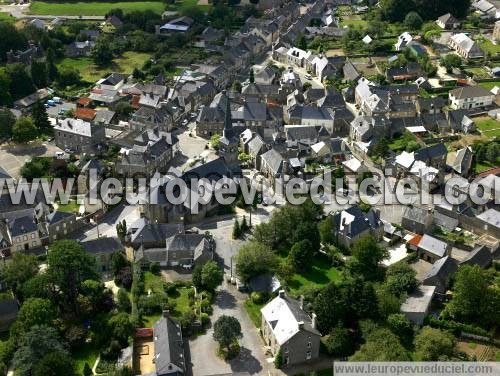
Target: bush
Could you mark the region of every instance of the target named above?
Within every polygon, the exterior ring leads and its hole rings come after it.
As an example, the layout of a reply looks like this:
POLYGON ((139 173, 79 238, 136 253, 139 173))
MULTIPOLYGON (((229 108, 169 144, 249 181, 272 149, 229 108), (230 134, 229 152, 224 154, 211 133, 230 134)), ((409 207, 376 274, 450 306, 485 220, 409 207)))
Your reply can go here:
POLYGON ((167 282, 163 284, 163 289, 167 295, 171 296, 177 293, 177 287, 175 283, 169 282, 167 282))
POLYGON ((107 348, 103 351, 101 355, 103 359, 108 360, 116 360, 121 352, 121 347, 119 342, 115 340, 112 340, 107 348))
POLYGON ((140 296, 138 302, 138 307, 141 313, 147 315, 152 315, 161 313, 165 310, 170 310, 174 303, 170 303, 166 295, 162 294, 152 294, 148 296, 144 295, 140 296))
POLYGON ((452 331, 454 335, 459 336, 463 332, 477 335, 486 337, 490 337, 490 333, 486 330, 482 328, 473 325, 460 323, 452 320, 438 319, 433 316, 428 316, 425 321, 430 326, 434 328, 444 329, 452 331))
POLYGON ((337 327, 332 329, 325 343, 326 348, 329 354, 338 357, 343 357, 351 355, 354 353, 354 343, 350 335, 349 331, 345 328, 337 327))
POLYGON ((250 296, 251 299, 253 303, 258 304, 262 304, 266 302, 267 300, 267 295, 266 293, 256 292, 252 292, 250 296))
POLYGON ((161 271, 160 264, 157 262, 152 262, 150 266, 150 272, 155 275, 159 275, 161 271))

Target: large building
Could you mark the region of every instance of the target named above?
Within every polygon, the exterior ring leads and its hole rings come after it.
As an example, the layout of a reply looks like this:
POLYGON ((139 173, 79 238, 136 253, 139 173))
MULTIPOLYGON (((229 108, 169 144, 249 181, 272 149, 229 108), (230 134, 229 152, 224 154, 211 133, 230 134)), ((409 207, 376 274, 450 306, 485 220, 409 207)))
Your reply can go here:
POLYGON ((80 119, 68 118, 62 120, 57 119, 54 126, 55 142, 58 147, 64 150, 70 150, 77 153, 87 153, 95 151, 95 148, 104 143, 105 139, 105 130, 104 126, 98 124, 94 125, 92 123, 84 121, 80 119))
POLYGON ((281 355, 285 367, 294 365, 319 358, 320 339, 321 335, 316 328, 316 319, 314 313, 312 318, 303 310, 300 302, 285 295, 284 290, 280 290, 278 296, 261 309, 262 317, 261 329, 263 338, 267 346, 269 346, 273 355, 277 356, 281 355))
POLYGON ((491 92, 480 86, 466 86, 449 91, 449 98, 451 107, 455 109, 470 109, 489 106, 493 103, 494 96, 491 92))

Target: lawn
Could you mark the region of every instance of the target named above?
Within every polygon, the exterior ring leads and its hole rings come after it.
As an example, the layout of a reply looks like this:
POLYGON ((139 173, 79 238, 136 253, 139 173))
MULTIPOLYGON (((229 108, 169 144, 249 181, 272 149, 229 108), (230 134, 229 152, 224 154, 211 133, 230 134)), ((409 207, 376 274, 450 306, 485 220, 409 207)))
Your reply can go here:
POLYGON ((335 268, 330 266, 329 260, 324 257, 317 256, 312 262, 311 268, 307 272, 299 274, 295 274, 288 283, 288 286, 292 295, 296 296, 300 295, 310 288, 323 286, 333 281, 339 281, 341 278, 341 272, 335 268))
POLYGON ((500 53, 500 45, 494 45, 490 40, 483 38, 478 38, 477 42, 478 42, 481 49, 485 52, 487 52, 493 55, 500 53))
POLYGON ((479 79, 487 79, 491 77, 484 67, 469 67, 471 68, 466 68, 465 71, 466 73, 474 78, 479 79))
POLYGON ((57 68, 71 68, 76 69, 80 73, 82 80, 90 83, 94 82, 106 74, 112 72, 124 73, 131 74, 135 68, 141 68, 146 61, 150 59, 150 54, 127 51, 121 56, 115 59, 109 67, 97 67, 93 62, 91 58, 83 57, 85 58, 65 58, 60 61, 57 68))
POLYGON ((479 85, 488 90, 490 90, 496 86, 500 86, 500 81, 490 81, 488 82, 483 82, 479 83, 479 85))
POLYGON ((151 10, 160 14, 164 11, 165 7, 164 3, 159 1, 131 2, 62 2, 57 3, 38 1, 34 0, 31 4, 30 9, 30 14, 43 15, 49 15, 60 16, 64 15, 69 16, 104 16, 112 9, 120 8, 126 13, 137 11, 151 10))
POLYGON ((15 23, 15 18, 13 17, 9 14, 8 13, 0 12, 0 21, 6 22, 9 23, 15 23))
POLYGON ((368 25, 368 21, 362 19, 358 16, 351 16, 348 18, 343 18, 340 23, 340 27, 344 27, 347 26, 351 28, 366 28, 368 25))
POLYGON ((92 343, 85 343, 81 348, 72 354, 72 358, 75 360, 76 368, 78 374, 83 374, 83 370, 87 362, 91 369, 92 368, 99 354, 99 349, 92 343))
POLYGON ((414 141, 416 141, 416 138, 411 133, 407 132, 405 134, 398 138, 396 138, 392 139, 388 146, 392 151, 397 153, 401 152, 405 150, 409 142, 414 141))
POLYGON ((245 309, 249 316, 252 321, 257 328, 261 328, 261 314, 260 309, 266 304, 258 304, 254 303, 251 299, 247 299, 244 304, 245 309))
POLYGON ((71 213, 77 213, 79 209, 79 206, 76 200, 71 200, 66 204, 58 204, 58 211, 62 212, 71 213))
POLYGON ((163 287, 164 281, 161 275, 156 275, 152 273, 148 271, 144 273, 144 281, 145 291, 147 294, 150 289, 152 294, 153 293, 160 293, 164 292, 164 288, 163 287))
POLYGON ((170 11, 177 11, 182 13, 185 10, 192 7, 196 6, 204 10, 208 9, 210 6, 209 4, 205 5, 198 5, 198 0, 185 0, 181 1, 177 1, 173 4, 169 4, 166 8, 170 11))
POLYGON ((481 132, 484 135, 491 138, 496 137, 500 137, 500 121, 495 120, 488 117, 483 117, 475 119, 475 123, 477 127, 481 132))

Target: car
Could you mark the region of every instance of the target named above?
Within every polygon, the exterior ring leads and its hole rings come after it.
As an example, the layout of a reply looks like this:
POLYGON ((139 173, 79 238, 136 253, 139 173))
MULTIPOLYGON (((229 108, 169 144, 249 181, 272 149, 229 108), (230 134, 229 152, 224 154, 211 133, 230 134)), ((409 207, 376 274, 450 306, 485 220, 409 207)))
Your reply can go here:
POLYGON ((72 149, 68 148, 67 147, 64 151, 69 154, 75 153, 74 152, 72 149))
POLYGON ((183 120, 181 124, 184 126, 185 126, 190 122, 186 119, 184 120, 183 120))
POLYGON ((59 108, 58 115, 62 115, 66 113, 66 110, 63 108, 61 108, 60 110, 59 108))
POLYGON ((305 74, 305 76, 304 76, 306 80, 312 80, 312 76, 309 74, 305 74))
POLYGON ((248 287, 242 282, 238 279, 236 279, 236 286, 238 291, 242 292, 246 292, 248 291, 248 287))
POLYGON ((61 151, 59 152, 55 152, 54 157, 55 155, 55 158, 59 159, 63 159, 65 154, 65 153, 61 151))
POLYGON ((54 107, 56 106, 56 103, 52 100, 48 100, 47 103, 49 106, 54 107))
POLYGON ((186 270, 191 270, 193 266, 192 264, 184 264, 183 263, 182 268, 186 270))
POLYGON ((62 102, 60 97, 53 97, 52 100, 57 104, 61 104, 62 102))
POLYGON ((44 105, 45 108, 49 108, 50 107, 46 102, 44 105))

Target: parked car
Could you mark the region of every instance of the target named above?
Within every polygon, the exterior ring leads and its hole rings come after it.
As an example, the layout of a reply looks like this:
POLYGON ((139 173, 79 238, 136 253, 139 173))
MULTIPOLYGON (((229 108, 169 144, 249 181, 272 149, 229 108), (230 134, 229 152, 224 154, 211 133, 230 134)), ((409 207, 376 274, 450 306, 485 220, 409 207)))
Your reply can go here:
POLYGON ((55 158, 59 159, 63 159, 65 154, 65 153, 61 151, 59 152, 55 152, 54 157, 55 155, 55 158))
POLYGON ((184 126, 185 126, 190 122, 186 119, 184 120, 183 120, 181 124, 184 126))
POLYGON ((312 76, 309 74, 305 74, 305 76, 304 76, 306 80, 312 80, 312 76))

